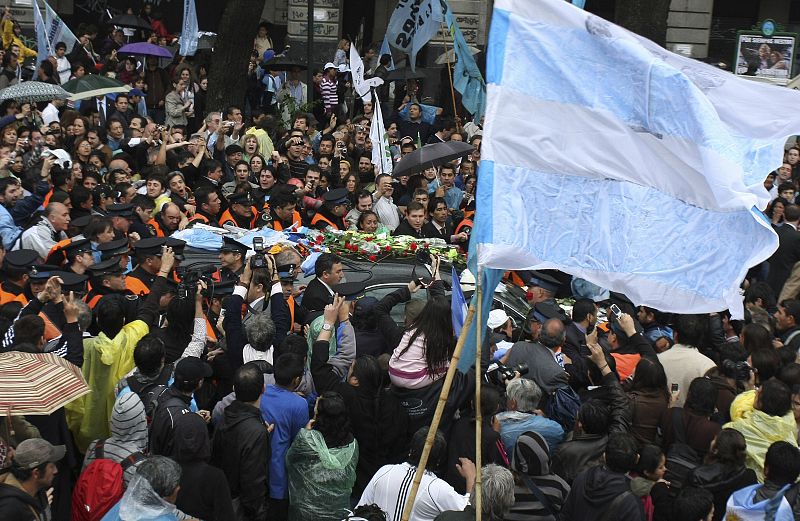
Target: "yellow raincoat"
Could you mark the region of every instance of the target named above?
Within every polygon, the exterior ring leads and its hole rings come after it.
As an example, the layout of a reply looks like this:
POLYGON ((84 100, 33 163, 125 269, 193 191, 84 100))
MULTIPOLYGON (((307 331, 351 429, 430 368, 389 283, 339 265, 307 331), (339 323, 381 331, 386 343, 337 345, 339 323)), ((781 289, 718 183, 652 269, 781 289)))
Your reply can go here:
POLYGON ((736 429, 744 436, 747 446, 746 466, 756 473, 759 483, 764 483, 763 467, 767 451, 770 445, 777 441, 786 441, 797 447, 797 426, 792 410, 782 417, 774 417, 754 408, 755 391, 748 391, 739 395, 732 404, 730 413, 733 420, 722 427, 736 429))
POLYGON ((20 56, 23 60, 27 58, 35 58, 37 55, 37 51, 27 48, 23 43, 20 38, 15 35, 13 31, 14 23, 10 20, 6 19, 2 21, 2 41, 4 49, 8 49, 12 43, 20 47, 20 56))
POLYGON ((80 451, 85 452, 90 442, 99 438, 106 438, 110 436, 110 419, 115 400, 115 387, 122 378, 132 371, 135 366, 133 359, 133 351, 139 340, 149 332, 149 325, 141 320, 134 320, 124 326, 120 332, 111 340, 102 332, 97 337, 84 340, 84 363, 81 371, 93 392, 67 405, 67 421, 80 451))
MULTIPOLYGON (((240 145, 244 148, 245 142, 248 136, 255 136, 258 142, 258 146, 257 153, 264 157, 268 162, 274 150, 274 145, 266 131, 263 130, 256 127, 250 127, 246 132, 240 141, 240 145)), ((249 157, 243 159, 249 161, 249 157)))

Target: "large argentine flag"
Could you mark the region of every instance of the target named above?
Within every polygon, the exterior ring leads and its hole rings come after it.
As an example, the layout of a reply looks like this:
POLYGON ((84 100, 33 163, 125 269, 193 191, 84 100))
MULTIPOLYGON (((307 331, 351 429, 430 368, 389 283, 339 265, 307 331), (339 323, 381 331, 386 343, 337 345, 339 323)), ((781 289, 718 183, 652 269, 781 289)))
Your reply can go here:
POLYGON ((741 317, 742 305, 737 289, 748 268, 768 258, 777 246, 777 236, 759 212, 769 201, 761 181, 781 163, 785 138, 800 131, 800 116, 787 109, 800 103, 800 94, 790 90, 752 82, 673 53, 561 0, 496 0, 488 48, 488 99, 479 180, 476 223, 472 237, 481 267, 508 269, 556 268, 625 294, 635 302, 671 312, 710 312, 727 308, 741 317))

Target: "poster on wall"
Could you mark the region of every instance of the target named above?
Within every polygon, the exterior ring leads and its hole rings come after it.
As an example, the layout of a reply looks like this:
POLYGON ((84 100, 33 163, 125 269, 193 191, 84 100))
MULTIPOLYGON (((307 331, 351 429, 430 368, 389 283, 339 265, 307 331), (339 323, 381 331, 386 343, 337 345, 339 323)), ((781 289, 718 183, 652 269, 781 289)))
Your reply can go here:
POLYGON ((774 34, 767 36, 761 34, 745 33, 739 32, 737 40, 737 52, 735 74, 745 76, 753 76, 787 80, 791 77, 797 34, 774 34))

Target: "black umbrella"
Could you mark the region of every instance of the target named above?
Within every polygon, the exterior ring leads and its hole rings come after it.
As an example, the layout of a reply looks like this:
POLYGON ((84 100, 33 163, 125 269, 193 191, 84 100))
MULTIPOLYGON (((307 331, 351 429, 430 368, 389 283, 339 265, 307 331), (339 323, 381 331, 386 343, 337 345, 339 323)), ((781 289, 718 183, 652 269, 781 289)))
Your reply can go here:
POLYGON ((415 79, 424 79, 428 76, 420 69, 415 70, 417 71, 412 71, 412 69, 408 67, 404 67, 402 68, 396 69, 390 72, 387 78, 388 81, 405 81, 415 79))
POLYGON ((145 30, 152 31, 152 26, 147 21, 136 15, 132 14, 121 14, 113 17, 109 20, 109 24, 120 27, 130 28, 140 30, 145 30))
POLYGON ((421 172, 432 166, 438 166, 468 155, 475 149, 473 145, 459 141, 448 141, 444 142, 426 145, 402 158, 393 169, 392 175, 395 177, 421 172))
POLYGON ((307 65, 293 61, 283 56, 276 56, 267 61, 262 64, 262 68, 266 68, 267 70, 288 71, 296 67, 303 71, 308 69, 307 65))

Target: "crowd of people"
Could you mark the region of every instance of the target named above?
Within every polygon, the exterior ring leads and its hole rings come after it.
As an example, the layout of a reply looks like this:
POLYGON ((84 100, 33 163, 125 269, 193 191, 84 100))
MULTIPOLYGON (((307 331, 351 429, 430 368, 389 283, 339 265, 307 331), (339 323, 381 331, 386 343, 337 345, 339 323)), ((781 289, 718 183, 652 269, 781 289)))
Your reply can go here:
MULTIPOLYGON (((277 232, 315 230, 331 235, 353 229, 369 237, 404 236, 466 248, 473 221, 483 122, 462 120, 418 99, 418 82, 386 83, 380 88, 393 162, 426 145, 458 140, 473 144, 473 152, 453 161, 396 179, 372 163, 373 102, 352 95, 347 68, 350 42, 344 40, 309 88, 300 79, 300 66, 287 72, 270 69, 271 39, 263 23, 253 43, 246 99, 219 112, 206 110, 207 66, 179 56, 169 65, 116 56, 127 35, 114 27, 103 40, 94 26, 82 27, 74 50, 60 43, 36 71, 36 79, 57 84, 89 73, 115 76, 132 89, 73 102, 9 100, 0 105, 0 352, 49 353, 79 367, 91 392, 46 415, 15 415, 13 404, 0 411, 0 520, 399 520, 404 512, 457 340, 452 319, 450 266, 436 255, 426 261, 431 279, 414 277, 380 299, 364 296, 365 285, 344 279, 347 260, 332 252, 311 252, 287 240, 260 252, 239 239, 238 231, 269 228, 277 232), (186 263, 187 243, 172 235, 194 227, 228 227, 214 267, 197 269, 186 263)), ((800 416, 800 245, 798 191, 800 148, 788 149, 785 164, 764 181, 775 198, 766 212, 781 239, 778 251, 743 280, 745 320, 733 320, 726 310, 708 315, 666 314, 559 272, 513 271, 504 276, 506 291, 524 298, 525 318, 515 320, 502 305, 488 313, 480 370, 456 371, 412 509, 410 520, 641 520, 800 519, 798 427, 800 416), (476 483, 476 418, 481 418, 481 480, 476 483), (481 512, 476 512, 475 491, 481 489, 481 512), (480 399, 475 399, 476 379, 483 381, 480 399)), ((0 88, 23 81, 21 61, 31 56, 8 9, 2 19, 4 54, 0 88)), ((363 51, 367 76, 387 77, 390 60, 372 48, 363 51)), ((147 9, 154 43, 171 38, 161 20, 147 9)))

